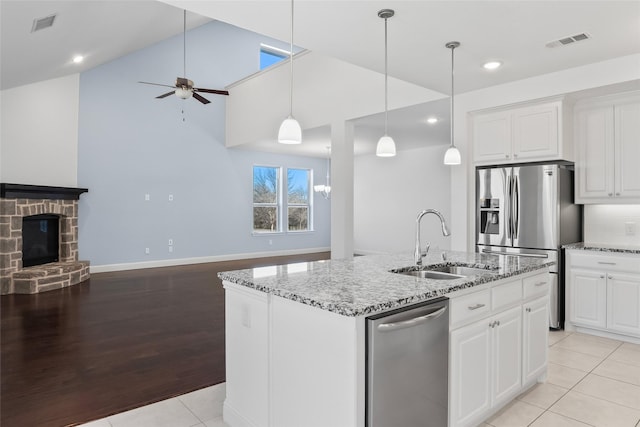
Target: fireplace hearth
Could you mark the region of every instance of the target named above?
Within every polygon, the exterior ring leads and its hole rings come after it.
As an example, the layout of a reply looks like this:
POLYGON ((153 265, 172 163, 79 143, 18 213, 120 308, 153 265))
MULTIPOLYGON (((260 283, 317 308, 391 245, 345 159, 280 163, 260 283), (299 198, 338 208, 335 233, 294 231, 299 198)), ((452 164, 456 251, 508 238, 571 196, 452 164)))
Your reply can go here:
POLYGON ((89 262, 78 260, 78 200, 80 195, 89 190, 81 188, 39 186, 1 183, 0 188, 0 294, 23 293, 31 294, 57 289, 81 283, 89 278, 89 262))

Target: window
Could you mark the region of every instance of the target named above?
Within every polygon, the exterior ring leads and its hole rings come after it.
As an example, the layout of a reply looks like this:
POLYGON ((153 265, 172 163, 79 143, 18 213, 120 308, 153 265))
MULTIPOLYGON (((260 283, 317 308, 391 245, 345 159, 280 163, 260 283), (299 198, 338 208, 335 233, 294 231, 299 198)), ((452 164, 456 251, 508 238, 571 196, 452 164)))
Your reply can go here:
POLYGON ((280 231, 280 188, 281 174, 280 167, 254 166, 253 171, 253 231, 259 233, 280 231))
POLYGON ((310 220, 310 201, 309 197, 310 191, 310 170, 306 169, 287 169, 287 205, 288 231, 308 231, 310 220))
POLYGON ((280 167, 266 166, 253 166, 253 233, 273 233, 285 231, 293 232, 308 231, 312 229, 311 214, 311 184, 312 170, 292 168, 286 170, 286 199, 281 194, 281 188, 285 188, 280 167))
POLYGON ((260 54, 260 70, 264 69, 284 59, 288 58, 289 52, 269 46, 265 45, 261 45, 260 54))

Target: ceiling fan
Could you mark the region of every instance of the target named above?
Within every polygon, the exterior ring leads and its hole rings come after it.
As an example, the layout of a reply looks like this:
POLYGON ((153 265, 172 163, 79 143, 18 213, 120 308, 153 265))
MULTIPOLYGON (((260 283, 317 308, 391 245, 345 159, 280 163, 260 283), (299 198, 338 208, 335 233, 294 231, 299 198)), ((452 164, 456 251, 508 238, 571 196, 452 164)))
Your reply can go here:
MULTIPOLYGON (((176 89, 155 97, 158 99, 164 98, 174 94, 182 99, 187 99, 193 97, 205 105, 211 102, 196 92, 211 93, 221 95, 229 95, 229 92, 225 90, 221 90, 201 88, 194 87, 194 82, 184 77, 177 77, 174 86, 169 85, 139 81, 139 83, 174 88, 176 89)), ((183 12, 183 70, 185 76, 186 74, 186 9, 183 12)))

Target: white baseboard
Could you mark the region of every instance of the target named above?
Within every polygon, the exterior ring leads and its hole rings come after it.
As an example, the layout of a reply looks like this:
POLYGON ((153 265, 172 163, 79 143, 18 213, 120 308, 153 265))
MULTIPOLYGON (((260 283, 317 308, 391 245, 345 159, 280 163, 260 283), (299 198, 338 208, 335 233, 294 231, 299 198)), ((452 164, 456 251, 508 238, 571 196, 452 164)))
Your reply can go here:
POLYGON ((313 248, 263 252, 221 255, 201 257, 149 261, 129 263, 101 265, 90 265, 90 273, 97 273, 152 268, 185 265, 235 260, 281 256, 316 253, 330 251, 329 247, 313 248))
MULTIPOLYGON (((226 398, 223 404, 223 419, 225 423, 231 426, 236 427, 257 427, 256 425, 242 415, 232 407, 226 398)), ((265 422, 268 420, 262 420, 265 422)))

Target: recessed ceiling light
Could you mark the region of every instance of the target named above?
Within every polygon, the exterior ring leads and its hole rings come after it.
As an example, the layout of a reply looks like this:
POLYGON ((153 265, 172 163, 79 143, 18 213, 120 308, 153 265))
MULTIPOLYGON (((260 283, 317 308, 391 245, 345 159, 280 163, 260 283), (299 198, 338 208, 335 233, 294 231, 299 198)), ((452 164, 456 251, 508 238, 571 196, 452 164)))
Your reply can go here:
POLYGON ((427 123, 432 124, 434 124, 438 122, 439 121, 437 117, 431 117, 427 118, 427 123))
POLYGON ((500 67, 503 64, 499 61, 489 61, 484 64, 483 67, 488 70, 494 70, 500 67))
POLYGON ((77 55, 72 58, 73 63, 78 64, 82 62, 83 62, 84 58, 82 55, 77 55))

